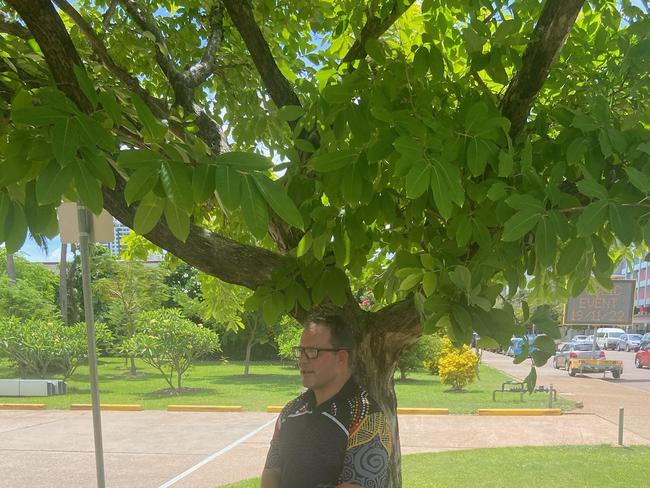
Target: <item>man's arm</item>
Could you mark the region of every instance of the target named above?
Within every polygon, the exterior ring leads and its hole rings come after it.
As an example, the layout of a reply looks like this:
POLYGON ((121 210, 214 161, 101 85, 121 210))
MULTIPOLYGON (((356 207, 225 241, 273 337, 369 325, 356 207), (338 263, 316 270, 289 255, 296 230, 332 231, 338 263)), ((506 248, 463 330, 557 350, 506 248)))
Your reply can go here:
POLYGON ((276 469, 265 468, 262 473, 261 482, 261 488, 279 488, 280 484, 280 471, 276 469))
POLYGON ((360 485, 347 483, 348 482, 344 482, 344 483, 338 485, 337 488, 362 488, 360 485))

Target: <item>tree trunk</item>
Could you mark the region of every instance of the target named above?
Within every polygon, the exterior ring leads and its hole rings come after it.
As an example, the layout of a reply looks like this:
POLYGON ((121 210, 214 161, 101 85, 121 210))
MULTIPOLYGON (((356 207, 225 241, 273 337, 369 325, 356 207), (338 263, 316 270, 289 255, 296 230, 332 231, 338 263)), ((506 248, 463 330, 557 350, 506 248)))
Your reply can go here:
POLYGON ((254 345, 252 336, 248 342, 246 348, 246 353, 244 367, 244 376, 247 376, 249 373, 249 371, 251 356, 252 349, 254 345))
POLYGON ((134 357, 130 357, 130 375, 135 376, 137 375, 137 371, 135 363, 135 359, 134 357))
POLYGON ((15 283, 17 278, 16 275, 15 262, 14 264, 13 254, 7 252, 6 256, 7 264, 7 274, 9 279, 11 283, 15 283))
POLYGON ((61 254, 59 266, 59 301, 60 311, 64 324, 68 326, 67 299, 67 264, 66 260, 67 248, 67 243, 61 242, 61 254))

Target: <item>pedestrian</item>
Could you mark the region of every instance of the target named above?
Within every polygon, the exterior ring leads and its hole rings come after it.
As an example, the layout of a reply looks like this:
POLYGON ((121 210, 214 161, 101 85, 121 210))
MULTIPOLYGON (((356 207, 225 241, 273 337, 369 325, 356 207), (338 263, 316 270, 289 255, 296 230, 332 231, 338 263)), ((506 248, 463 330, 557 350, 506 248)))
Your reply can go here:
POLYGON ((355 351, 355 343, 352 331, 338 315, 310 319, 301 335, 300 346, 294 348, 303 385, 308 389, 285 406, 278 418, 262 476, 261 488, 326 488, 383 487, 387 485, 390 455, 392 451, 392 436, 385 416, 375 401, 356 382, 352 373, 355 351))

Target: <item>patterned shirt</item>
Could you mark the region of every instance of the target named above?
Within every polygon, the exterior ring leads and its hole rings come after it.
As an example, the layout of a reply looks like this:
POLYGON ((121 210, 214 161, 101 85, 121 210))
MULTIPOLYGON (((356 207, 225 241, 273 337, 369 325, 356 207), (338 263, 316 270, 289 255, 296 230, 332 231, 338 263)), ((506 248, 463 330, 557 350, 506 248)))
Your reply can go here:
POLYGON ((346 482, 366 487, 383 488, 387 483, 389 461, 392 450, 392 439, 386 418, 374 400, 351 378, 334 397, 316 407, 314 391, 308 390, 285 406, 278 419, 264 468, 280 470, 280 488, 331 488, 346 482))

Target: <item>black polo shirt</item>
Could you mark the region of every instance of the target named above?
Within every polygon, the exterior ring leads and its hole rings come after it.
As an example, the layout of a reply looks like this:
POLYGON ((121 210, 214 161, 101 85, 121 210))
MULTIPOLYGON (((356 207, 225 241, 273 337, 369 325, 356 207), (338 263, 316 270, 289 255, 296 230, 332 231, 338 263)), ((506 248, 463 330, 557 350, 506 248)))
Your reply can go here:
POLYGON ((313 391, 308 390, 285 406, 278 419, 266 462, 265 468, 279 470, 281 475, 281 488, 326 488, 335 487, 343 481, 364 486, 380 488, 386 485, 389 460, 392 449, 391 435, 385 416, 374 400, 351 378, 334 397, 317 407, 313 391))

